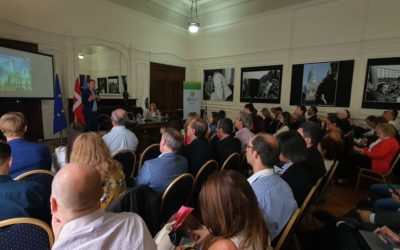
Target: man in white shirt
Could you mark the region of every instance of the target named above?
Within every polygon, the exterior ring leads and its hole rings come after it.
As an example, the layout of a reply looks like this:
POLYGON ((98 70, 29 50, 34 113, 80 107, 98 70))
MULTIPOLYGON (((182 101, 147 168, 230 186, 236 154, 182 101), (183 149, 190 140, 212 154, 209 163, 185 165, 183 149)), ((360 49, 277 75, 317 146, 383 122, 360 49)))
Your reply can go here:
POLYGON ((135 151, 137 147, 138 143, 138 139, 135 134, 125 127, 125 124, 127 120, 127 114, 125 110, 121 109, 117 109, 112 112, 111 116, 111 120, 113 127, 110 132, 103 136, 103 139, 109 149, 110 153, 113 154, 118 151, 123 150, 131 150, 135 151))
POLYGON ((100 175, 96 169, 87 165, 79 163, 71 163, 62 168, 55 177, 52 184, 52 195, 50 199, 51 207, 51 211, 53 215, 52 222, 52 226, 55 238, 55 243, 52 249, 71 249, 75 250, 84 249, 156 249, 155 243, 142 219, 137 214, 125 212, 123 213, 108 213, 100 208, 100 199, 103 193, 100 175))

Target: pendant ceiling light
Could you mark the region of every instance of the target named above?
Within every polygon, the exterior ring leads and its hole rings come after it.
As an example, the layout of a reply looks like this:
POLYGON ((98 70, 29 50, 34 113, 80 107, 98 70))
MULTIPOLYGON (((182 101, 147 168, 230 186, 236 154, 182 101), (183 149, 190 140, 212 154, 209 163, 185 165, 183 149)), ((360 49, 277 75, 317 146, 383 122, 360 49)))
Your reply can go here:
POLYGON ((191 6, 190 17, 190 21, 188 25, 188 28, 189 32, 193 33, 197 33, 199 29, 200 23, 198 22, 197 5, 197 0, 191 0, 191 6), (195 13, 192 12, 196 11, 195 12, 195 13))

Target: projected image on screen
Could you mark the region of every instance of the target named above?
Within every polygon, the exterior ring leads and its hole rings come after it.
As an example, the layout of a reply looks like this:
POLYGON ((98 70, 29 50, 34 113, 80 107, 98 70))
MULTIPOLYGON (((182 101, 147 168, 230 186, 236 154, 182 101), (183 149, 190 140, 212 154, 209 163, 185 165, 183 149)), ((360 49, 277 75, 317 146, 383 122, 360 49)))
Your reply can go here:
POLYGON ((0 53, 0 91, 32 91, 31 72, 31 62, 29 58, 19 57, 14 56, 6 54, 0 53))

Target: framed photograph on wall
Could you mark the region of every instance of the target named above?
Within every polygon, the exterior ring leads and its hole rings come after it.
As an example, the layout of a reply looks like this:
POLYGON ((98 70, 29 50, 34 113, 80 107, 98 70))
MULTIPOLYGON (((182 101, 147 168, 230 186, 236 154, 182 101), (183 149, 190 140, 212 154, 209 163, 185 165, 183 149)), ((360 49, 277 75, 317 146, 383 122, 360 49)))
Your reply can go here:
POLYGON ((241 85, 240 100, 241 102, 264 103, 280 103, 282 78, 283 65, 275 65, 271 66, 249 67, 241 68, 241 85))
POLYGON ((218 101, 233 101, 234 85, 234 68, 227 68, 223 69, 204 70, 204 75, 203 96, 203 100, 218 101))
POLYGON ((364 91, 362 105, 363 108, 389 109, 393 108, 400 109, 400 58, 381 58, 379 59, 368 59, 367 66, 364 88, 364 91))
POLYGON ((354 60, 348 60, 346 61, 339 61, 317 62, 292 65, 291 93, 290 96, 290 105, 307 105, 322 106, 345 107, 349 107, 350 103, 352 82, 354 65, 354 60))
POLYGON ((117 76, 109 76, 108 79, 108 93, 111 94, 118 94, 120 93, 119 82, 119 77, 117 76))
POLYGON ((104 94, 108 93, 107 80, 107 78, 103 77, 101 78, 97 78, 97 81, 98 91, 100 94, 104 94))

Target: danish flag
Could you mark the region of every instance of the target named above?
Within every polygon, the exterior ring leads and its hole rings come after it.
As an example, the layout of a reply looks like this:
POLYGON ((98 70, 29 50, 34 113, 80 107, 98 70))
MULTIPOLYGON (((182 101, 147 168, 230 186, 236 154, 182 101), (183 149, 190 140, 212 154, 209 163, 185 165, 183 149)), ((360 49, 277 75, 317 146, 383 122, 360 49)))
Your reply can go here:
POLYGON ((85 122, 84 117, 82 112, 83 110, 83 106, 82 101, 80 84, 78 79, 77 77, 75 84, 74 92, 73 107, 73 111, 75 115, 75 121, 83 125, 85 124, 85 122))

